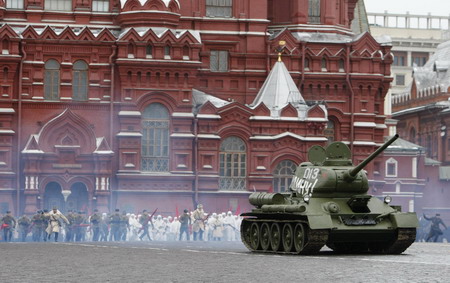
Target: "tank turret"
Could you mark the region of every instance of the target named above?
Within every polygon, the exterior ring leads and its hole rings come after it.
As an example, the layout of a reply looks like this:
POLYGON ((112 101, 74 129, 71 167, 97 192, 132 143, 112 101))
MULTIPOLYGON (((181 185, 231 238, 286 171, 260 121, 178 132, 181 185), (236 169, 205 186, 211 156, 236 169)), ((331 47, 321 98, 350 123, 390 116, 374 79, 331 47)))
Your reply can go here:
POLYGON ((334 142, 327 147, 313 146, 308 152, 309 162, 304 162, 297 168, 288 191, 280 193, 256 192, 250 195, 249 201, 255 208, 250 212, 242 214, 245 218, 241 226, 242 241, 251 251, 258 251, 280 253, 315 254, 325 245, 338 252, 367 252, 400 254, 414 242, 418 221, 415 213, 403 213, 399 207, 389 205, 389 197, 384 200, 368 195, 369 183, 366 173, 363 169, 397 139, 396 135, 356 166, 352 164, 351 152, 347 145, 341 142, 334 142))

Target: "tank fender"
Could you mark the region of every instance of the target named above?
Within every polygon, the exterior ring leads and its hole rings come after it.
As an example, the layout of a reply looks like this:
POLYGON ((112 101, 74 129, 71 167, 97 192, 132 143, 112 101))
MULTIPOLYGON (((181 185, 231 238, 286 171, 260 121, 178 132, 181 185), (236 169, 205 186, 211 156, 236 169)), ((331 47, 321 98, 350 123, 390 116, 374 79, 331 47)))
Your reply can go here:
POLYGON ((330 215, 308 215, 308 223, 311 229, 329 229, 333 228, 332 220, 330 215))
POLYGON ((406 228, 419 227, 419 223, 417 218, 416 213, 412 212, 410 213, 393 213, 390 215, 390 219, 393 224, 398 228, 406 228))

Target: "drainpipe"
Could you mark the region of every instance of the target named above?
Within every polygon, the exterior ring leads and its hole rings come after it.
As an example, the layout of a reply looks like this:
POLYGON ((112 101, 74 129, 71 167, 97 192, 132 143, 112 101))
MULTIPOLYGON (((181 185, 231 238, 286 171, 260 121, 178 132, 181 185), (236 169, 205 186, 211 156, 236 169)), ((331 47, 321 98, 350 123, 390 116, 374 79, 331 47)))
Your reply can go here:
POLYGON ((301 80, 299 86, 302 87, 300 86, 304 83, 305 77, 305 57, 306 49, 306 45, 303 41, 302 43, 302 71, 301 80))
MULTIPOLYGON (((114 109, 114 92, 115 74, 114 69, 115 71, 115 65, 113 59, 115 55, 116 57, 117 46, 113 44, 112 49, 113 49, 111 54, 109 57, 109 63, 111 66, 111 76, 110 99, 110 110, 109 108, 110 116, 109 118, 110 122, 110 126, 109 124, 110 132, 109 131, 110 146, 111 150, 114 150, 114 139, 113 135, 114 115, 113 111, 114 109)), ((111 213, 113 210, 113 194, 112 190, 113 186, 113 175, 115 174, 111 174, 109 184, 110 198, 109 209, 111 213)), ((113 160, 111 166, 113 170, 113 167, 114 162, 113 160)))
POLYGON ((194 120, 194 149, 193 164, 194 168, 193 168, 195 176, 194 181, 194 207, 195 209, 198 203, 199 203, 198 194, 198 184, 199 182, 198 177, 199 179, 198 172, 198 120, 197 115, 195 115, 194 120))
POLYGON ((22 102, 21 98, 22 94, 22 83, 23 63, 26 58, 25 44, 23 41, 21 44, 21 51, 23 55, 19 65, 19 75, 18 80, 19 78, 18 93, 18 104, 17 113, 18 117, 17 136, 17 155, 16 162, 17 160, 16 169, 16 215, 18 216, 20 215, 19 211, 20 207, 20 178, 21 174, 20 173, 21 149, 20 144, 21 140, 22 120, 21 113, 22 115, 22 102))
POLYGON ((350 113, 351 117, 350 134, 350 148, 352 155, 352 159, 354 159, 354 119, 355 121, 354 114, 354 99, 355 95, 353 89, 352 84, 350 80, 350 44, 347 44, 346 49, 346 80, 348 87, 350 91, 350 113))

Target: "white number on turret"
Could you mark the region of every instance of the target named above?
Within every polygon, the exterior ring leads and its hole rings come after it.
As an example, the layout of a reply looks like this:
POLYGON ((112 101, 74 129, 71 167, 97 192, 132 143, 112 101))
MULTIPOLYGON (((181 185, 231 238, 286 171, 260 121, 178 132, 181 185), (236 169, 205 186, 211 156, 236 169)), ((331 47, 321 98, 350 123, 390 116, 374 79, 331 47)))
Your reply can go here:
POLYGON ((318 181, 320 170, 319 168, 305 168, 305 170, 302 179, 295 175, 293 178, 291 187, 292 189, 297 191, 301 195, 303 196, 308 194, 312 194, 315 187, 318 181))

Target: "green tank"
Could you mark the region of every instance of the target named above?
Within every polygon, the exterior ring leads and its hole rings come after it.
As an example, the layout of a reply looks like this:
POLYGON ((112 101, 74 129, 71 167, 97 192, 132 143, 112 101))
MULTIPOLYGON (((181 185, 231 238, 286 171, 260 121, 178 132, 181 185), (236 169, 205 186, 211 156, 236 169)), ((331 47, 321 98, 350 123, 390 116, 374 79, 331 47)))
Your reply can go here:
POLYGON ((295 172, 288 192, 278 193, 255 192, 250 195, 249 200, 255 208, 250 212, 241 214, 244 218, 241 225, 241 239, 249 250, 259 252, 298 254, 317 254, 324 245, 339 253, 363 253, 402 254, 415 240, 418 219, 415 213, 401 212, 401 207, 389 205, 390 197, 380 199, 367 194, 369 187, 368 179, 363 168, 398 138, 397 134, 357 166, 352 165, 350 149, 342 142, 331 143, 326 149, 320 146, 313 146, 308 153, 309 162, 302 163, 295 172))

